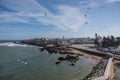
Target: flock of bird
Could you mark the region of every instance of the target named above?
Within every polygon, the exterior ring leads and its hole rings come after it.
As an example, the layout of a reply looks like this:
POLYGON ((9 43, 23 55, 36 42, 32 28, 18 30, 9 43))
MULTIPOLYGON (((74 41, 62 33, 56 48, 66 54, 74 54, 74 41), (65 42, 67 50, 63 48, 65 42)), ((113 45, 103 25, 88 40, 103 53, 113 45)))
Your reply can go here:
MULTIPOLYGON (((87 6, 86 9, 85 8, 86 11, 84 15, 83 15, 86 19, 89 15, 89 11, 93 9, 91 8, 93 7, 89 6, 88 5, 93 3, 91 2, 87 1, 89 2, 80 2, 80 5, 87 5, 87 6)), ((107 8, 103 5, 101 5, 99 6, 96 7, 103 8, 107 8)), ((48 16, 47 12, 44 12, 44 16, 48 16)), ((90 23, 87 21, 85 21, 84 24, 86 24, 86 25, 90 23)), ((91 28, 90 31, 92 30, 91 28)))

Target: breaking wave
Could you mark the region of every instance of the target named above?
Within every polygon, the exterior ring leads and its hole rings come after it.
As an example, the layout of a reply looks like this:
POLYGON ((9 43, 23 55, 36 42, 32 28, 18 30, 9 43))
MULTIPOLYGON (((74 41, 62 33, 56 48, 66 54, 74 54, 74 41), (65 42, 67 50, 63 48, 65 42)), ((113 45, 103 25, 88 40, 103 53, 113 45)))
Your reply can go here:
POLYGON ((0 43, 0 46, 5 46, 12 47, 16 46, 21 47, 28 47, 28 45, 24 44, 17 44, 12 42, 9 42, 5 43, 0 43))

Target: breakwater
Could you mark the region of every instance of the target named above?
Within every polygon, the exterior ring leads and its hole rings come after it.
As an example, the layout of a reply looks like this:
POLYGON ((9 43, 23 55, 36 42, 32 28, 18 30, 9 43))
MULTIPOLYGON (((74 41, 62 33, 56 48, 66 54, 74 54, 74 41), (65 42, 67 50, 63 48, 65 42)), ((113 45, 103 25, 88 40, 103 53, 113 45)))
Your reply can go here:
POLYGON ((109 58, 112 56, 108 54, 105 54, 107 53, 97 51, 85 49, 73 47, 70 48, 72 48, 86 53, 87 54, 98 56, 102 57, 109 58))

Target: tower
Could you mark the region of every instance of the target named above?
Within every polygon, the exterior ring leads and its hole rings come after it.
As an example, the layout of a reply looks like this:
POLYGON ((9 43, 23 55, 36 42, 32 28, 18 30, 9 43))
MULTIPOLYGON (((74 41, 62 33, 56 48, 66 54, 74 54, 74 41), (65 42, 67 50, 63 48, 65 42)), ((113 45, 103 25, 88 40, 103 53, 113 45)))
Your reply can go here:
POLYGON ((64 40, 64 35, 63 38, 64 40))
POLYGON ((96 32, 95 34, 95 38, 99 37, 98 36, 96 32))

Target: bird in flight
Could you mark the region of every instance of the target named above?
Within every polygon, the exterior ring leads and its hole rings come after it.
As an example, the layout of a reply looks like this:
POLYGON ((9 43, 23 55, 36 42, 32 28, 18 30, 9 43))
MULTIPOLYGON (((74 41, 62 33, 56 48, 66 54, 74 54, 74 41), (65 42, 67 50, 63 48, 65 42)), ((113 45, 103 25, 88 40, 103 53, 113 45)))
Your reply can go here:
POLYGON ((45 11, 44 15, 47 16, 47 13, 45 11))

